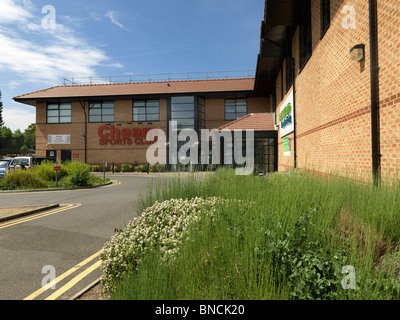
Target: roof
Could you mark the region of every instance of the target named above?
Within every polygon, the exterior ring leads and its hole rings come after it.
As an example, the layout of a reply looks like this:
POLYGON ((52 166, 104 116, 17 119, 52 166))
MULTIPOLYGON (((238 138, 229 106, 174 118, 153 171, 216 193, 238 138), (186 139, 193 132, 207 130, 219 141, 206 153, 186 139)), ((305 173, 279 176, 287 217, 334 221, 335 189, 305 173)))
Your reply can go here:
POLYGON ((275 131, 275 125, 273 117, 273 114, 269 113, 251 113, 241 118, 226 124, 222 126, 217 129, 219 131, 226 129, 233 130, 243 130, 266 131, 275 131))
POLYGON ((84 85, 58 86, 18 96, 13 99, 16 101, 34 105, 37 100, 61 99, 66 99, 118 97, 140 95, 180 94, 201 93, 206 93, 239 92, 244 91, 253 92, 254 88, 254 78, 237 78, 235 79, 223 79, 201 80, 177 81, 149 82, 130 83, 108 84, 84 85))

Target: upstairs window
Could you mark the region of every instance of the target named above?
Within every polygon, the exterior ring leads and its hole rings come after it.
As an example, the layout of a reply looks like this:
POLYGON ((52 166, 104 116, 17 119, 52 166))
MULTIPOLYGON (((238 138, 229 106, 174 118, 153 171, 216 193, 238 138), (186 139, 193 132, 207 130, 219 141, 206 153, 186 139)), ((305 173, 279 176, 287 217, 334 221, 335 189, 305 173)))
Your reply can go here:
POLYGON ((244 117, 247 113, 247 102, 246 98, 235 98, 233 99, 226 99, 225 102, 225 120, 235 120, 244 117))
POLYGON ((89 117, 89 122, 114 122, 114 102, 94 102, 90 104, 89 117))
POLYGON ((300 26, 300 68, 303 68, 308 60, 312 53, 312 40, 311 17, 311 0, 306 0, 304 4, 302 18, 300 26))
POLYGON ((55 104, 48 104, 47 107, 47 123, 49 124, 70 123, 71 123, 71 103, 59 103, 55 104))
POLYGON ((159 121, 159 112, 160 114, 159 107, 159 100, 138 100, 133 102, 133 121, 135 122, 148 121, 159 121))
POLYGON ((321 29, 322 27, 321 33, 321 37, 323 36, 329 27, 330 25, 330 0, 321 0, 321 29))

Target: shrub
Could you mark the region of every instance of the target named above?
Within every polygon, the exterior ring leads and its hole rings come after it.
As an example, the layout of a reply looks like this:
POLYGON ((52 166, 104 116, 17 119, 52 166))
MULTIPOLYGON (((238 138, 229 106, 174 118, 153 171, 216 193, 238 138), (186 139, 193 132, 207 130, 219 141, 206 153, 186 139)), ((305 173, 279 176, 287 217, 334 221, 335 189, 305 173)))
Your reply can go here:
POLYGON ((91 171, 94 172, 103 172, 103 165, 92 165, 91 167, 91 171))
POLYGON ((79 187, 82 186, 86 186, 89 184, 90 174, 90 166, 84 163, 80 162, 70 162, 66 168, 68 175, 66 178, 66 185, 79 187))
POLYGON ((144 210, 141 216, 137 217, 128 223, 128 225, 105 244, 101 257, 102 262, 101 267, 103 274, 103 284, 106 291, 113 292, 115 289, 119 280, 129 275, 129 272, 137 270, 145 255, 153 249, 159 248, 161 255, 161 259, 165 262, 170 262, 175 259, 183 242, 186 238, 190 228, 195 223, 200 221, 203 216, 213 216, 219 203, 226 201, 219 198, 211 198, 203 199, 198 197, 189 200, 173 199, 162 202, 157 201, 154 205, 144 210))
POLYGON ((7 190, 18 190, 39 189, 48 188, 48 183, 38 175, 35 171, 31 170, 19 170, 8 173, 3 179, 0 179, 0 189, 7 190))
POLYGON ((133 166, 128 164, 122 164, 121 167, 121 172, 132 172, 133 168, 133 166))

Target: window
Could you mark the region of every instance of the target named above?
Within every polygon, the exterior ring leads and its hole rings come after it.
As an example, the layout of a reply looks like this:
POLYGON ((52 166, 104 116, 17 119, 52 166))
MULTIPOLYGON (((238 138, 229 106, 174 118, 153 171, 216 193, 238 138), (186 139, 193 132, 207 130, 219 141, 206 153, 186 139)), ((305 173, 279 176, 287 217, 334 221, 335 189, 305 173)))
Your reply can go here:
POLYGON ((178 133, 184 129, 195 129, 195 96, 182 96, 180 97, 171 97, 171 121, 177 121, 177 125, 178 133))
POLYGON ((205 107, 205 99, 200 97, 199 96, 198 101, 199 123, 199 130, 204 129, 206 128, 206 124, 205 107))
POLYGON ((292 86, 293 84, 293 80, 294 76, 293 71, 293 60, 291 57, 287 57, 286 60, 286 94, 292 86))
POLYGON ((330 0, 321 0, 321 26, 322 28, 321 33, 322 31, 321 36, 323 36, 329 27, 330 25, 330 0))
POLYGON ((133 121, 135 122, 146 121, 159 121, 159 100, 138 100, 133 102, 133 121))
POLYGON ((114 122, 114 102, 94 102, 90 104, 89 117, 89 122, 114 122))
POLYGON ((59 103, 55 104, 48 104, 47 107, 47 123, 49 124, 70 123, 71 123, 71 103, 59 103))
POLYGON ((225 120, 235 120, 244 117, 247 113, 247 102, 246 98, 236 98, 234 99, 226 99, 225 102, 225 120))
POLYGON ((311 18, 311 0, 306 0, 304 4, 301 24, 300 25, 300 68, 303 68, 308 60, 312 53, 312 41, 311 18))

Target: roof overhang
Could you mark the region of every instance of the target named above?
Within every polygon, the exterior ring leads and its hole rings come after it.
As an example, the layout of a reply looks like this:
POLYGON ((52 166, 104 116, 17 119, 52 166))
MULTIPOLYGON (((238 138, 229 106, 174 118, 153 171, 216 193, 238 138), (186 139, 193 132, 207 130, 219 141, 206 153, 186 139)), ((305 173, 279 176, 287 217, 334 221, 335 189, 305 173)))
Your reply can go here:
POLYGON ((285 48, 289 48, 288 44, 292 37, 299 23, 303 6, 305 0, 265 0, 265 6, 264 21, 262 22, 260 40, 260 52, 258 56, 255 86, 255 92, 259 93, 270 94, 275 87, 274 85, 275 79, 280 70, 283 59, 288 56, 289 52, 285 48))

